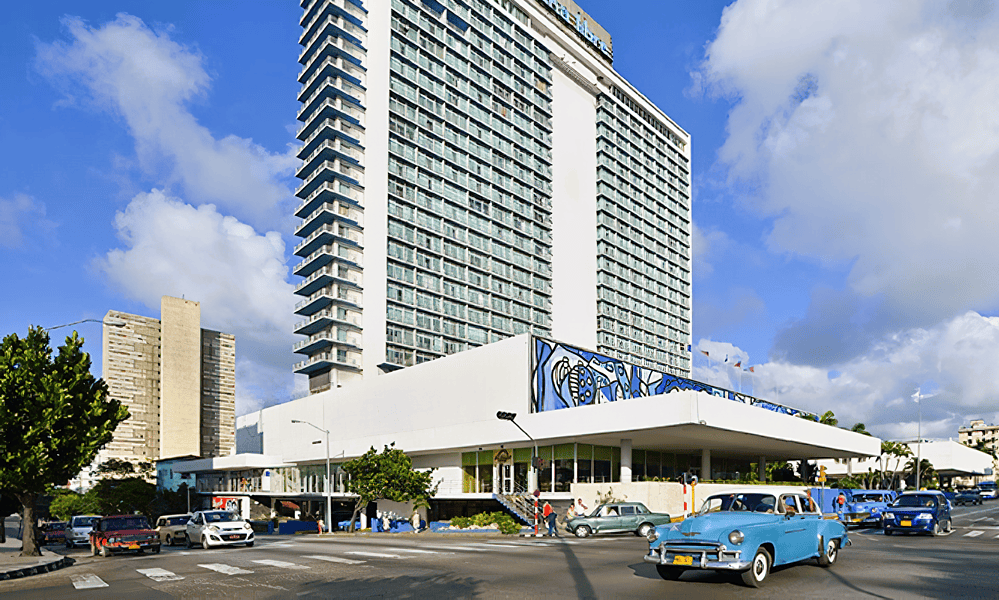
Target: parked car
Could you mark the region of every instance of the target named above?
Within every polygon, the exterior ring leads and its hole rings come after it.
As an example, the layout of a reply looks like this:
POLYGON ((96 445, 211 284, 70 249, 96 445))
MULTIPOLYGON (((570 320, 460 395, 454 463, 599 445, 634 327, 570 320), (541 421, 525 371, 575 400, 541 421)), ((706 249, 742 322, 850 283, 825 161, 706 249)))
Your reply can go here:
POLYGON ((48 522, 41 525, 41 537, 40 541, 42 545, 46 545, 56 543, 62 543, 65 539, 66 522, 48 522))
POLYGON ((838 520, 823 518, 816 503, 803 493, 762 488, 727 492, 708 496, 697 515, 674 524, 659 526, 647 536, 650 545, 644 561, 655 564, 662 579, 676 580, 687 570, 711 570, 740 573, 743 582, 750 587, 761 587, 774 566, 790 564, 815 558, 821 566, 828 567, 835 563, 840 549, 850 544, 845 525, 838 520))
POLYGON ((222 546, 243 544, 247 547, 251 547, 255 544, 251 523, 240 518, 238 514, 222 510, 196 511, 186 526, 187 547, 192 548, 194 544, 200 544, 202 548, 208 549, 214 546, 222 546))
POLYGON ((964 490, 957 492, 952 503, 955 505, 964 505, 968 504, 975 505, 981 505, 983 502, 982 497, 979 490, 975 489, 968 490, 964 490))
POLYGON ((895 492, 887 490, 855 490, 851 492, 851 497, 844 507, 843 520, 846 525, 869 526, 882 527, 882 516, 884 511, 897 496, 895 492))
POLYGON ((619 502, 599 505, 589 515, 573 517, 566 524, 567 530, 578 537, 583 538, 599 533, 624 532, 632 532, 640 536, 646 536, 655 526, 671 523, 669 514, 651 512, 644 504, 636 502, 619 502))
POLYGON ((65 542, 67 548, 73 548, 77 545, 88 545, 90 533, 96 523, 100 520, 101 516, 85 515, 78 515, 72 517, 68 523, 65 532, 65 542))
POLYGON ((96 523, 90 534, 90 542, 92 554, 107 557, 114 553, 134 551, 141 554, 146 550, 156 553, 160 553, 161 545, 157 532, 151 528, 145 516, 139 515, 117 515, 103 517, 96 523))
POLYGON ((185 542, 187 538, 186 526, 192 517, 191 514, 161 515, 156 522, 156 531, 158 532, 161 543, 168 545, 185 542))
POLYGON ((883 517, 884 526, 883 530, 885 535, 891 535, 897 532, 907 532, 927 533, 933 535, 939 535, 951 532, 952 526, 949 502, 942 492, 936 491, 919 491, 917 492, 906 492, 900 495, 886 510, 883 517))

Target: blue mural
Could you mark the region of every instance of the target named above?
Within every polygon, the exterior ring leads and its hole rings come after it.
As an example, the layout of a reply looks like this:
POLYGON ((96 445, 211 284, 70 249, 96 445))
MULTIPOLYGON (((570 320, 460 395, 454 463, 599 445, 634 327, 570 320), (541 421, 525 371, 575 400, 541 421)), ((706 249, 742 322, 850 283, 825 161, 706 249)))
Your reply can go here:
POLYGON ((658 395, 680 390, 698 391, 772 411, 793 416, 811 416, 809 413, 714 386, 641 367, 599 354, 534 337, 533 378, 534 383, 532 412, 539 412, 611 402, 625 399, 658 395))

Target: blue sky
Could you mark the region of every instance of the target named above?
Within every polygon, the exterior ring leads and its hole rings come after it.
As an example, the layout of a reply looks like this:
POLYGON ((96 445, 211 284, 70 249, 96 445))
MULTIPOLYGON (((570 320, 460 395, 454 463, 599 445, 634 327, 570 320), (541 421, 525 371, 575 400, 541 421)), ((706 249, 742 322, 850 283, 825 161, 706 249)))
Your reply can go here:
MULTIPOLYGON (((581 1, 583 8, 613 36, 616 69, 693 136, 694 303, 695 378, 736 388, 808 410, 834 410, 846 426, 861 421, 882 438, 914 436, 916 409, 910 395, 922 385, 924 432, 950 438, 969 417, 997 421, 999 386, 999 288, 996 284, 999 171, 999 34, 994 4, 978 1, 885 3, 807 0, 668 3, 654 0, 581 1)), ((156 317, 161 294, 201 300, 203 326, 237 334, 237 410, 241 413, 301 394, 305 382, 292 376, 292 219, 300 8, 293 2, 52 2, 11 4, 0 22, 0 149, 0 277, 0 331, 23 334, 30 323, 49 326, 102 316, 109 308, 156 317)), ((100 372, 99 324, 79 325, 100 372)))

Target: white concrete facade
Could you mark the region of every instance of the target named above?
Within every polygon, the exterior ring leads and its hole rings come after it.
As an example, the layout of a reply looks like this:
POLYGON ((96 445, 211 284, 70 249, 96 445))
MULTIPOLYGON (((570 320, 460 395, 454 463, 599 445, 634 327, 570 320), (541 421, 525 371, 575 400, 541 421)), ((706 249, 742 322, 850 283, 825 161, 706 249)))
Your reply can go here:
POLYGON ((990 455, 952 440, 944 441, 925 441, 921 443, 911 442, 905 443, 913 455, 900 460, 890 455, 862 457, 845 461, 821 460, 816 463, 826 467, 827 475, 836 478, 850 474, 859 475, 883 470, 890 474, 903 471, 908 463, 919 455, 924 460, 928 461, 937 473, 946 477, 975 478, 982 480, 995 480, 993 460, 990 455))

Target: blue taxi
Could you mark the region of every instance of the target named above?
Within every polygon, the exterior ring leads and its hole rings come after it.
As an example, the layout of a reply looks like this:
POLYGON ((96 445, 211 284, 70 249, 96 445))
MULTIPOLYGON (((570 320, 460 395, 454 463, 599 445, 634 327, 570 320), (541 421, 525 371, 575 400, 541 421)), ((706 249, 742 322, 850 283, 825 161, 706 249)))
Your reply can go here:
POLYGON ((834 518, 824 518, 815 502, 804 493, 778 489, 759 488, 720 493, 708 497, 697 514, 678 523, 656 527, 647 537, 650 543, 649 549, 643 560, 655 565, 662 579, 676 580, 687 570, 714 570, 740 573, 743 582, 750 587, 761 587, 774 566, 795 563, 815 558, 825 568, 835 563, 840 548, 850 545, 844 524, 834 518))
POLYGON ((891 535, 895 533, 922 533, 934 535, 940 535, 950 532, 952 528, 951 509, 950 503, 942 492, 934 490, 929 491, 907 492, 900 495, 886 510, 883 514, 883 531, 885 535, 891 535))

